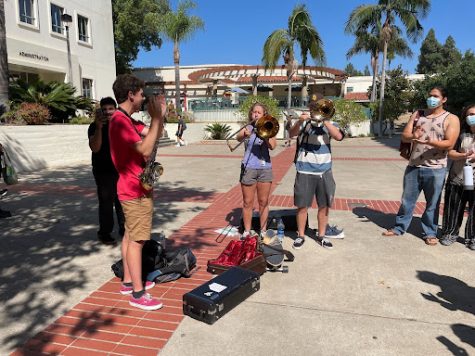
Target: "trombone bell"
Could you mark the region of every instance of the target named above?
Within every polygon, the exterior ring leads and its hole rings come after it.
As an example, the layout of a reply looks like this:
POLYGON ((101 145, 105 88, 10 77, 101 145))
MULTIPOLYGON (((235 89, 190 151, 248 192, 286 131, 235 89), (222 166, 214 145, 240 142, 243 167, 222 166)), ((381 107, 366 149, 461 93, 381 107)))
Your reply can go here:
MULTIPOLYGON (((256 135, 261 139, 268 139, 273 137, 277 135, 280 127, 278 120, 270 115, 267 115, 262 117, 253 123, 255 130, 256 135)), ((240 142, 234 146, 231 145, 229 141, 235 136, 243 129, 250 124, 246 124, 241 127, 235 132, 227 138, 226 142, 231 152, 238 148, 244 141, 244 140, 240 142)))
POLYGON ((335 112, 335 107, 333 101, 329 99, 319 99, 315 104, 311 104, 309 107, 311 112, 319 115, 324 119, 329 119, 334 116, 335 112))

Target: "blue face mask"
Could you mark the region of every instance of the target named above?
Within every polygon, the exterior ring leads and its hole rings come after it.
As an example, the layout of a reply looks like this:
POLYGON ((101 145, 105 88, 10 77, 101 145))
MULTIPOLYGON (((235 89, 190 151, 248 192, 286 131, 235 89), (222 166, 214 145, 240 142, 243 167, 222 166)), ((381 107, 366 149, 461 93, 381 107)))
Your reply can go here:
POLYGON ((466 117, 466 121, 469 126, 474 126, 475 124, 475 115, 470 115, 466 117))
POLYGON ((440 102, 440 99, 435 97, 434 97, 430 96, 432 97, 427 98, 426 103, 427 101, 427 106, 429 109, 433 109, 439 106, 440 102))

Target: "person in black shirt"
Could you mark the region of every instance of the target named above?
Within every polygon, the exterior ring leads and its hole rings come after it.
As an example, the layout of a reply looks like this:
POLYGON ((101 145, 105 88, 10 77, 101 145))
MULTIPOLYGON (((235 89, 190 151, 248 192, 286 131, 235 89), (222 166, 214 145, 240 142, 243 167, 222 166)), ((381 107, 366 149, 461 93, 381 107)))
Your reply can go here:
POLYGON ((109 245, 115 245, 116 241, 111 235, 114 225, 113 208, 115 207, 119 229, 119 235, 123 236, 125 231, 124 224, 125 220, 122 208, 117 195, 117 186, 118 174, 113 164, 110 152, 108 128, 109 130, 109 121, 116 108, 116 102, 112 97, 107 97, 100 100, 100 108, 96 110, 95 116, 95 120, 89 127, 88 131, 89 143, 92 153, 92 170, 97 187, 97 192, 99 204, 99 230, 97 234, 99 240, 103 243, 109 245))

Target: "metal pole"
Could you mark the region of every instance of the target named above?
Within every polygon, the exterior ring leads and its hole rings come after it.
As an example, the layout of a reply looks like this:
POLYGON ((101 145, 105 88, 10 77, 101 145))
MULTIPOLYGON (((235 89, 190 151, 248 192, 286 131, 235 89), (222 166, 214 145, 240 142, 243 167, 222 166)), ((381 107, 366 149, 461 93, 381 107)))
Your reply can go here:
POLYGON ((71 54, 70 43, 69 30, 69 26, 67 25, 65 25, 66 33, 67 47, 68 67, 68 82, 72 85, 73 85, 72 66, 71 54))

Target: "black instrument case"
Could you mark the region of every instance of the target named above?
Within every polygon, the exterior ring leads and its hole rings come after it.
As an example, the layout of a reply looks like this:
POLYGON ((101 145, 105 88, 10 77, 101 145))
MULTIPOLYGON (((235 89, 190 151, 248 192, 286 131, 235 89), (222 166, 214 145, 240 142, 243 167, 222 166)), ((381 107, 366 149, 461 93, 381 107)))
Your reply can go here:
POLYGON ((212 324, 250 296, 259 290, 260 286, 260 276, 256 272, 238 267, 233 267, 218 276, 189 292, 183 296, 183 313, 197 320, 202 321, 208 324, 212 324))

